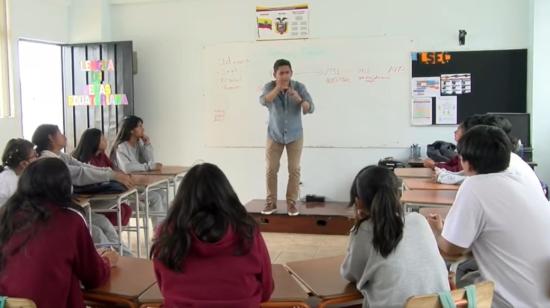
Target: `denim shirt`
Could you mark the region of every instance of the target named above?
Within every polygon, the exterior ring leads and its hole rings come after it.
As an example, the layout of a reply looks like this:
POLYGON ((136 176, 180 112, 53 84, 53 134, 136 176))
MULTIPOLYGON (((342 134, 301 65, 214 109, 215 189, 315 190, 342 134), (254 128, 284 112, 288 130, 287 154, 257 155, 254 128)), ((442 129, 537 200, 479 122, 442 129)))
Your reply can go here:
MULTIPOLYGON (((287 92, 280 92, 271 103, 265 101, 265 96, 274 89, 276 85, 275 81, 271 81, 264 86, 262 94, 259 99, 260 104, 268 108, 269 112, 268 137, 274 141, 281 144, 288 144, 300 139, 303 135, 303 130, 301 116, 302 109, 301 105, 295 102, 289 96, 287 92)), ((303 84, 297 81, 291 80, 291 86, 300 96, 303 100, 310 103, 310 110, 306 113, 313 113, 315 108, 311 97, 303 84)))

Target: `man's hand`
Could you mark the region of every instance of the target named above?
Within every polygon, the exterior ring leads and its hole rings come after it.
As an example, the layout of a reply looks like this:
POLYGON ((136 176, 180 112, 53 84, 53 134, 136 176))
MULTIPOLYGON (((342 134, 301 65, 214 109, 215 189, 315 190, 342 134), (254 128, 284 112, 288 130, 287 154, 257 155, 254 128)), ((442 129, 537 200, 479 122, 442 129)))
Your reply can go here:
POLYGON ((288 91, 289 97, 295 102, 293 103, 299 104, 303 102, 302 98, 297 91, 291 88, 290 87, 288 91))

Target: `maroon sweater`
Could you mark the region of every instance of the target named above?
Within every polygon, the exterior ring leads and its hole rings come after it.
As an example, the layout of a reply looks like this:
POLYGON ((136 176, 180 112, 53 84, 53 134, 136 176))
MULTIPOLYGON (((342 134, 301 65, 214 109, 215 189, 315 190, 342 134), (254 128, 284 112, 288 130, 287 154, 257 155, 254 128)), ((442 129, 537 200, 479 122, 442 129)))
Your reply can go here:
POLYGON ((49 220, 44 223, 38 222, 31 230, 12 236, 6 245, 2 248, 4 252, 11 251, 21 243, 30 233, 34 233, 25 246, 17 254, 7 257, 5 267, 0 273, 0 294, 7 296, 32 299, 39 308, 73 308, 84 307, 83 297, 80 282, 86 288, 98 287, 106 282, 110 274, 110 268, 107 262, 97 253, 83 217, 71 210, 50 205, 51 213, 49 220))
POLYGON ((169 269, 162 263, 155 259, 154 264, 157 280, 164 298, 164 307, 169 308, 177 307, 242 308, 258 308, 261 302, 269 300, 274 287, 271 270, 270 258, 264 241, 259 231, 255 235, 250 252, 245 255, 237 256, 233 254, 237 246, 238 236, 230 229, 218 243, 206 243, 193 236, 190 253, 184 262, 183 272, 176 272, 169 269))
MULTIPOLYGON (((107 167, 115 170, 115 166, 109 158, 103 151, 99 154, 92 157, 88 163, 94 166, 99 167, 107 167)), ((128 225, 130 219, 133 211, 131 207, 126 203, 121 203, 121 221, 123 226, 128 225)), ((101 213, 108 218, 111 223, 115 226, 118 224, 117 219, 117 213, 101 213)))
POLYGON ((452 172, 457 172, 462 171, 462 164, 461 166, 459 155, 455 155, 451 160, 447 162, 443 162, 437 163, 435 165, 436 167, 445 169, 452 172))

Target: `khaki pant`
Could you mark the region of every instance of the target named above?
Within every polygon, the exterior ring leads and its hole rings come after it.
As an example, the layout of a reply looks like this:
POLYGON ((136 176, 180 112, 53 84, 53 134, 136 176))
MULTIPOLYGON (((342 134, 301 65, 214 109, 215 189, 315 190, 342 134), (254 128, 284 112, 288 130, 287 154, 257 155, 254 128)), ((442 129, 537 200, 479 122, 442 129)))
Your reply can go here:
POLYGON ((288 180, 286 198, 287 202, 292 201, 296 202, 298 200, 300 179, 300 162, 303 145, 303 137, 289 144, 284 145, 276 142, 269 138, 268 137, 266 148, 266 160, 267 166, 266 170, 267 190, 267 203, 276 204, 277 198, 277 177, 280 166, 280 161, 284 148, 286 147, 288 166, 289 179, 288 180))

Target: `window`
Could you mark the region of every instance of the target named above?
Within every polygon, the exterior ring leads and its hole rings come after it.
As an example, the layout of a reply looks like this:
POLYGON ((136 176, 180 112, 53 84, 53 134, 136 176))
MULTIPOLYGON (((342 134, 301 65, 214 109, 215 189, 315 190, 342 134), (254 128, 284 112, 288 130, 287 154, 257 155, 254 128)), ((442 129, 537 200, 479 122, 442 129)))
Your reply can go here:
POLYGON ((6 4, 6 0, 0 0, 0 118, 9 117, 13 116, 13 104, 10 100, 9 64, 9 57, 8 46, 9 46, 7 9, 6 4))
POLYGON ((45 123, 58 125, 61 130, 63 130, 63 110, 61 45, 25 40, 18 41, 19 59, 19 65, 21 89, 21 112, 23 133, 23 137, 30 140, 35 129, 40 125, 45 123))

